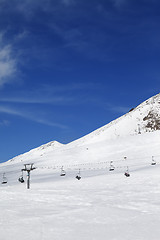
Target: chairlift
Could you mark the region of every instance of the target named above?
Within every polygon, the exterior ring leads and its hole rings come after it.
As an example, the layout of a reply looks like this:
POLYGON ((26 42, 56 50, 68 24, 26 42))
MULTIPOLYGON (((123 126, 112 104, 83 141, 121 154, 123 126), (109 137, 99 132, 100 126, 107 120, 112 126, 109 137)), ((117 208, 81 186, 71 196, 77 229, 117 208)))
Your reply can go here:
POLYGON ((61 172, 60 176, 65 176, 66 174, 66 173, 63 168, 63 167, 62 165, 61 172))
POLYGON ((22 173, 18 180, 20 183, 24 183, 25 182, 23 176, 23 171, 22 169, 22 173))
POLYGON ((126 177, 130 177, 129 171, 127 166, 127 169, 124 174, 126 177))
POLYGON ((22 183, 24 183, 25 182, 23 178, 24 177, 19 177, 18 181, 22 183))
POLYGON ((79 168, 79 171, 77 175, 76 174, 76 179, 79 180, 81 179, 80 170, 79 168))
POLYGON ((3 175, 2 184, 6 184, 7 182, 7 178, 5 177, 5 173, 3 173, 3 175))
POLYGON ((109 171, 113 171, 115 168, 112 163, 114 162, 112 161, 111 160, 110 165, 109 171))
POLYGON ((155 161, 153 156, 152 155, 152 160, 151 165, 153 165, 151 166, 156 165, 156 161, 155 161))
POLYGON ((123 174, 127 177, 130 177, 130 174, 127 172, 126 172, 123 174))
POLYGON ((152 162, 151 165, 156 165, 156 162, 152 162))

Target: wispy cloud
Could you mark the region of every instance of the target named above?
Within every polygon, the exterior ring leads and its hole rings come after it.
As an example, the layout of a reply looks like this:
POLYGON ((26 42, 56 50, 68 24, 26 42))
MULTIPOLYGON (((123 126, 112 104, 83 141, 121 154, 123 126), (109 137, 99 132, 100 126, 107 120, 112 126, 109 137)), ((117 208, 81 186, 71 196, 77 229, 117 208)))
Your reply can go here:
POLYGON ((128 112, 130 109, 129 107, 121 106, 110 106, 108 109, 113 112, 120 113, 124 114, 128 112))
POLYGON ((7 120, 0 120, 0 126, 9 126, 10 124, 11 123, 7 120))
POLYGON ((75 4, 75 1, 73 0, 62 0, 62 3, 66 5, 67 6, 69 6, 75 4))
POLYGON ((9 94, 8 95, 5 91, 5 97, 1 94, 0 98, 0 102, 10 103, 39 104, 63 105, 70 105, 75 104, 76 100, 78 103, 78 99, 77 94, 80 91, 84 91, 90 89, 96 89, 98 88, 98 84, 88 83, 72 83, 74 84, 62 85, 58 85, 52 86, 48 85, 44 85, 36 89, 27 91, 22 90, 21 92, 16 92, 9 94))
POLYGON ((0 113, 4 113, 12 115, 14 115, 22 117, 26 117, 27 116, 23 113, 12 108, 4 106, 0 106, 0 113))
POLYGON ((5 84, 10 82, 14 77, 17 72, 17 61, 16 57, 13 56, 12 50, 12 46, 10 45, 5 45, 3 41, 3 33, 0 33, 0 87, 4 86, 5 84))
MULTIPOLYGON (((42 88, 43 86, 43 91, 49 92, 52 93, 63 93, 72 92, 73 94, 73 91, 82 90, 92 89, 96 89, 102 86, 101 85, 101 84, 90 82, 78 82, 74 81, 76 82, 72 82, 68 84, 60 84, 49 86, 51 85, 43 84, 42 88)), ((38 90, 39 92, 39 89, 38 90)))
POLYGON ((57 127, 61 129, 67 129, 69 128, 65 125, 58 123, 57 123, 53 121, 49 121, 49 120, 44 118, 39 114, 38 114, 31 112, 17 110, 7 106, 8 107, 4 106, 0 106, 0 113, 4 113, 10 115, 18 116, 22 118, 26 119, 39 123, 50 126, 55 127, 57 127))
POLYGON ((123 6, 124 6, 124 4, 128 1, 126 0, 112 0, 114 4, 115 7, 120 8, 123 6))
POLYGON ((100 108, 104 109, 105 111, 110 112, 108 111, 115 113, 126 114, 131 108, 132 107, 122 106, 117 105, 119 104, 115 105, 114 103, 108 101, 106 104, 106 100, 101 101, 103 100, 99 98, 98 99, 94 98, 91 99, 92 104, 94 104, 94 105, 99 107, 100 108))
POLYGON ((31 97, 31 99, 28 95, 28 97, 0 97, 0 102, 17 103, 39 104, 51 104, 55 105, 64 104, 64 105, 69 103, 73 101, 73 98, 65 97, 61 96, 63 97, 46 97, 46 98, 43 96, 35 98, 37 97, 31 97))
POLYGON ((29 20, 30 20, 35 17, 35 11, 36 13, 38 8, 40 10, 43 12, 48 12, 46 13, 53 12, 59 10, 60 7, 69 6, 73 4, 74 2, 74 0, 62 0, 58 1, 52 0, 30 0, 24 1, 14 0, 15 4, 15 8, 18 12, 23 13, 24 17, 29 20))

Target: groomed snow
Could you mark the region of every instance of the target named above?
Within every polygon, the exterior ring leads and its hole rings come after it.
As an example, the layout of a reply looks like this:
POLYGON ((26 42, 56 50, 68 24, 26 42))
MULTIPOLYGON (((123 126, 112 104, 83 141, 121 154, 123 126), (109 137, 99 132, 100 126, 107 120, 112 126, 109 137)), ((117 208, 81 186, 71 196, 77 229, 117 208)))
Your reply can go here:
POLYGON ((1 239, 8 240, 15 238, 18 240, 22 239, 45 240, 52 239, 59 240, 63 239, 70 240, 76 239, 93 240, 107 240, 105 239, 119 240, 126 239, 124 240, 134 239, 155 240, 159 239, 160 231, 159 227, 160 215, 160 210, 159 206, 160 202, 160 165, 148 166, 139 170, 131 172, 130 178, 126 178, 122 173, 111 172, 103 175, 88 177, 83 177, 79 182, 77 179, 69 177, 61 178, 57 175, 57 177, 50 175, 43 181, 36 182, 32 173, 32 183, 30 191, 25 189, 25 185, 21 184, 13 186, 1 186, 0 211, 0 225, 1 239))

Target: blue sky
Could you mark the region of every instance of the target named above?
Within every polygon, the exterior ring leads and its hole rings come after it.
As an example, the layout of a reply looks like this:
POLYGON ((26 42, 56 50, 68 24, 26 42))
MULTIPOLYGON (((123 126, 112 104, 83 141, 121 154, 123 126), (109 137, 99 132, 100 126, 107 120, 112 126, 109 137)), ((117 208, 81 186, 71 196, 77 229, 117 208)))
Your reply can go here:
POLYGON ((160 92, 160 2, 155 0, 41 0, 0 0, 0 144, 0 163, 49 141, 56 140, 63 143, 67 143, 83 136, 115 119, 148 98, 160 92))

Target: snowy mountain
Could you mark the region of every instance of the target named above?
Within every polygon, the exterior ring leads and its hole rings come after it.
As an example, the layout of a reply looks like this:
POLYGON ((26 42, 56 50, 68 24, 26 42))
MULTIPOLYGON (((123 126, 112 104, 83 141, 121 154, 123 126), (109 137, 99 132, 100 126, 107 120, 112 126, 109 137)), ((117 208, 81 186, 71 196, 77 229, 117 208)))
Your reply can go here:
POLYGON ((115 240, 158 240, 160 235, 159 225, 160 217, 159 203, 160 195, 160 93, 147 100, 121 117, 85 136, 68 144, 62 144, 55 141, 45 144, 26 153, 18 156, 0 165, 1 184, 0 189, 1 196, 0 201, 0 228, 2 240, 10 240, 14 236, 19 240, 23 237, 24 240, 46 240, 51 239, 60 240, 64 238, 67 240, 72 240, 76 238, 78 240, 104 240, 108 239, 115 240), (30 190, 26 189, 27 176, 26 171, 21 171, 27 163, 31 163, 37 168, 31 171, 31 186, 30 190), (23 175, 24 183, 19 183, 18 178, 23 175), (131 176, 126 178, 124 173, 128 172, 131 176), (81 177, 78 182, 76 176, 81 177))
POLYGON ((98 141, 103 140, 107 140, 114 139, 118 137, 122 137, 126 136, 139 134, 149 132, 153 132, 156 130, 160 130, 160 94, 157 94, 139 105, 136 108, 132 109, 127 113, 121 117, 115 120, 101 128, 82 138, 75 141, 79 144, 98 141))
MULTIPOLYGON (((159 151, 157 146, 159 136, 160 124, 160 94, 157 94, 144 102, 121 117, 104 126, 81 138, 68 144, 62 144, 55 141, 45 144, 24 154, 18 156, 8 161, 16 163, 21 162, 25 163, 29 161, 30 162, 34 162, 40 166, 44 165, 49 166, 58 165, 62 165, 92 162, 98 162, 102 161, 109 160, 109 158, 116 159, 120 159, 124 156, 132 156, 135 151, 135 145, 139 144, 140 148, 139 153, 144 152, 148 155, 156 155, 153 153, 159 151), (145 151, 144 150, 147 145, 151 144, 152 148, 145 151)), ((138 154, 137 150, 135 154, 138 154)))

